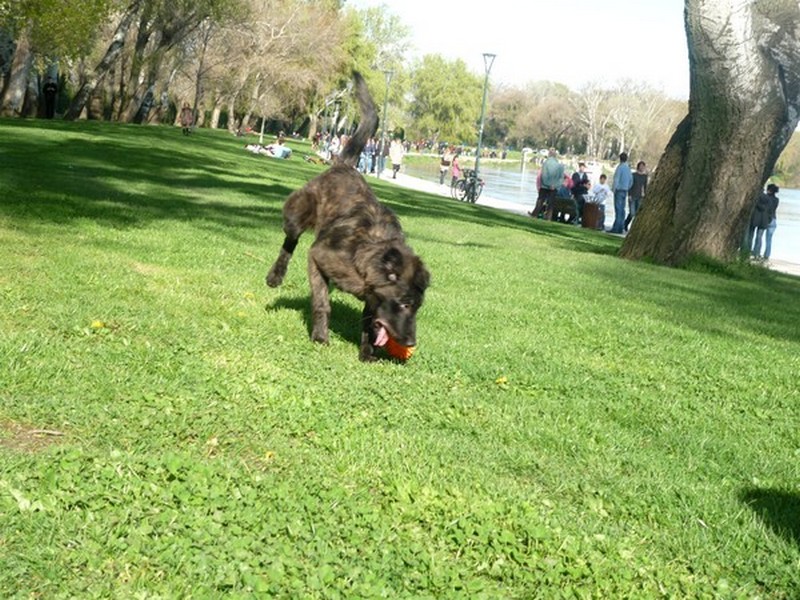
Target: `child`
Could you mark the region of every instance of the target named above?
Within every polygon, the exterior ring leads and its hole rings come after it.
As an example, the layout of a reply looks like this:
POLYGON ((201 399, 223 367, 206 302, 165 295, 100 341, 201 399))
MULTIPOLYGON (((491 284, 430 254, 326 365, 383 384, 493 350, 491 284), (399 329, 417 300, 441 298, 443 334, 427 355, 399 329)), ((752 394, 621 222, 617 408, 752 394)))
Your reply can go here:
POLYGON ((601 214, 601 216, 598 229, 604 229, 605 215, 605 201, 612 196, 612 191, 606 182, 607 178, 605 174, 601 174, 599 178, 599 182, 592 188, 589 196, 588 201, 599 206, 601 214))

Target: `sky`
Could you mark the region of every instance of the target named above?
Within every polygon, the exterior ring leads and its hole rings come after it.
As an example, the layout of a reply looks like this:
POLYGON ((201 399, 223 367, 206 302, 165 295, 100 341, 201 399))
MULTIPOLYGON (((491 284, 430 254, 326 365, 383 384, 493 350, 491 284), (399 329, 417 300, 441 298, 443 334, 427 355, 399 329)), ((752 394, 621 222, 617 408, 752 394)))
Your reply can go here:
POLYGON ((683 17, 684 0, 493 0, 477 2, 443 2, 439 0, 348 0, 347 5, 357 8, 384 6, 411 29, 411 45, 408 58, 437 53, 449 59, 463 59, 471 72, 485 76, 483 53, 497 54, 490 72, 491 83, 521 86, 531 81, 547 80, 560 82, 577 91, 586 83, 595 82, 610 86, 621 80, 643 81, 677 99, 689 99, 689 63, 683 17))

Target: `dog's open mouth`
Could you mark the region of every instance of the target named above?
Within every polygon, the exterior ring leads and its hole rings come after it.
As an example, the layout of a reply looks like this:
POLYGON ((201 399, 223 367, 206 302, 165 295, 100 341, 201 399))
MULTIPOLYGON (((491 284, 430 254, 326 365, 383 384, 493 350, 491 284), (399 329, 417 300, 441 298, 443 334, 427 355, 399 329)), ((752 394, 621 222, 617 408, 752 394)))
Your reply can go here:
POLYGON ((376 320, 373 324, 375 331, 375 336, 374 347, 383 347, 388 343, 389 339, 389 334, 387 329, 385 325, 380 321, 376 320))

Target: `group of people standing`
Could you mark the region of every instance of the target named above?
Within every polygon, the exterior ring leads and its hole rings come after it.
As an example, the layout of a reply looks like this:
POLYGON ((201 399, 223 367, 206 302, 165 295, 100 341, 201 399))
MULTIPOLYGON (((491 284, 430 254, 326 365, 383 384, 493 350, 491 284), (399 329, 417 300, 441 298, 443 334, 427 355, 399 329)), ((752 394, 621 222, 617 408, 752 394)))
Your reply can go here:
MULTIPOLYGON (((395 180, 401 168, 406 151, 406 146, 401 136, 394 136, 391 142, 371 137, 366 143, 359 158, 357 169, 364 174, 379 174, 383 172, 388 157, 392 170, 392 176, 395 180)), ((340 136, 318 132, 312 142, 312 147, 324 160, 333 160, 346 145, 348 137, 345 133, 340 136)))
MULTIPOLYGON (((600 175, 597 183, 592 187, 585 163, 579 161, 578 168, 571 176, 565 172, 565 166, 558 160, 556 149, 550 149, 537 177, 538 196, 535 208, 529 215, 550 220, 558 220, 569 223, 580 223, 587 201, 598 205, 602 216, 600 229, 605 219, 605 201, 612 197, 614 204, 614 221, 608 233, 621 234, 626 233, 641 208, 647 191, 649 176, 646 163, 640 160, 633 171, 629 165, 627 152, 620 153, 619 162, 615 168, 611 185, 606 184, 606 175, 600 175)), ((777 226, 776 212, 779 204, 777 185, 770 183, 764 192, 756 199, 744 244, 745 249, 755 260, 766 260, 770 258, 773 236, 777 226)))
POLYGON ((648 172, 645 161, 638 162, 635 172, 630 169, 627 153, 620 153, 620 161, 615 170, 611 186, 607 182, 607 177, 603 174, 598 177, 598 181, 593 186, 584 162, 578 162, 578 168, 571 176, 566 173, 564 165, 558 160, 556 149, 550 149, 537 178, 538 197, 534 210, 529 213, 531 216, 577 224, 581 223, 583 213, 587 202, 598 205, 602 217, 598 228, 604 229, 605 211, 605 201, 613 196, 615 217, 614 222, 609 232, 621 234, 627 230, 640 208, 646 193, 648 182, 648 172), (626 215, 626 203, 628 210, 626 215))
POLYGON ((628 163, 628 153, 622 152, 619 156, 619 162, 614 172, 613 185, 615 219, 609 233, 622 234, 628 231, 631 223, 640 209, 647 190, 648 180, 648 173, 645 161, 638 161, 636 171, 632 171, 628 163), (627 204, 628 209, 627 216, 625 209, 627 204))

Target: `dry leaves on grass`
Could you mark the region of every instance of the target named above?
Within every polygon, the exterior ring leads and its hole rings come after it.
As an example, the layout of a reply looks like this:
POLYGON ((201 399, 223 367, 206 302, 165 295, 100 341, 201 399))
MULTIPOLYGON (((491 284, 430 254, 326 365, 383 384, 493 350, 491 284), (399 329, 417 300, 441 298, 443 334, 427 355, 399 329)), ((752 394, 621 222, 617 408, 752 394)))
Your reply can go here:
POLYGON ((11 421, 0 421, 0 446, 12 450, 20 452, 35 452, 40 451, 50 446, 61 442, 66 434, 63 432, 51 429, 38 428, 27 426, 11 421))

